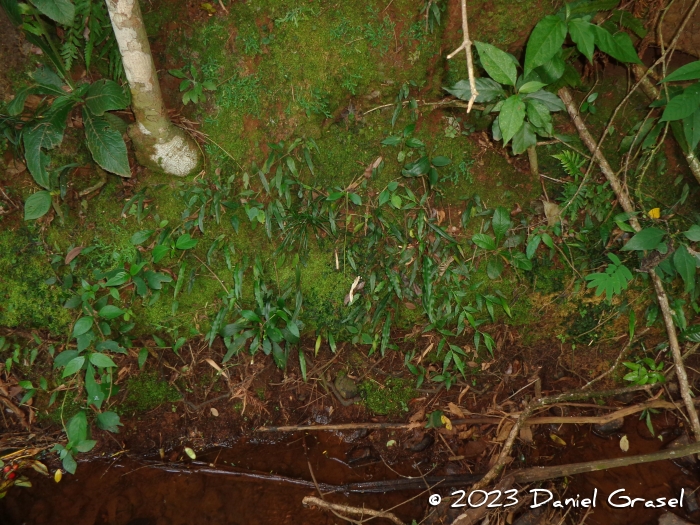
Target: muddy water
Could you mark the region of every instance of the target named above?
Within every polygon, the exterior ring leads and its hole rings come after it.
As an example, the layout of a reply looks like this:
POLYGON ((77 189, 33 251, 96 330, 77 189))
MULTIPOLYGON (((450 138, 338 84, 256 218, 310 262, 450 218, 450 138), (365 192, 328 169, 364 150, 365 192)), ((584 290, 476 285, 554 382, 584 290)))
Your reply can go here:
MULTIPOLYGON (((124 457, 95 459, 81 463, 75 476, 65 476, 60 485, 38 475, 32 477, 34 488, 13 490, 0 504, 0 525, 97 525, 292 524, 301 523, 313 525, 340 523, 339 519, 326 511, 304 508, 301 503, 304 496, 317 495, 309 470, 309 463, 318 483, 332 485, 398 479, 402 476, 415 476, 430 469, 431 464, 427 454, 419 454, 387 465, 379 459, 378 448, 385 457, 393 455, 385 447, 388 435, 348 442, 348 434, 318 433, 304 436, 299 434, 277 439, 242 440, 229 446, 201 452, 194 463, 183 460, 182 450, 166 454, 166 462, 156 458, 147 461, 124 457), (242 477, 236 473, 252 471, 269 479, 242 477), (295 485, 270 476, 300 480, 302 484, 295 485), (425 464, 415 465, 422 458, 425 464)), ((607 504, 608 497, 614 490, 625 489, 627 495, 648 500, 677 498, 682 488, 686 490, 686 504, 700 485, 693 466, 665 461, 576 476, 569 481, 564 492, 558 480, 559 497, 588 498, 598 489, 597 506, 584 522, 590 525, 655 525, 659 515, 669 510, 695 523, 700 523, 700 511, 687 506, 683 509, 655 509, 642 507, 639 502, 632 508, 617 509, 607 504)), ((589 427, 539 428, 536 449, 529 451, 535 463, 564 464, 652 452, 666 446, 678 433, 678 421, 656 420, 655 426, 663 441, 651 436, 645 425, 634 418, 629 418, 620 431, 606 438, 593 435, 589 427), (554 432, 567 442, 566 448, 555 444, 548 436, 554 432), (629 439, 629 452, 622 452, 619 444, 623 434, 629 439)), ((392 511, 405 522, 420 521, 426 509, 427 494, 403 503, 421 491, 359 494, 341 492, 325 496, 330 502, 375 509, 385 509, 401 505, 392 511)), ((573 510, 574 523, 578 523, 582 515, 573 510)))
MULTIPOLYGON (((32 477, 34 488, 12 491, 0 505, 0 525, 38 524, 67 525, 183 525, 206 524, 226 525, 251 524, 284 524, 301 523, 315 525, 338 523, 338 519, 327 511, 303 508, 301 501, 306 496, 317 495, 315 489, 276 482, 222 475, 196 473, 197 466, 190 465, 191 471, 183 470, 181 460, 156 468, 131 459, 119 458, 111 460, 95 459, 80 464, 75 476, 67 476, 57 485, 51 480, 37 476, 32 477)), ((362 458, 366 451, 344 441, 341 435, 327 434, 323 436, 308 435, 304 446, 303 436, 297 435, 278 441, 242 441, 229 447, 211 450, 196 459, 204 461, 210 471, 216 469, 227 470, 248 469, 264 474, 272 474, 311 481, 307 457, 318 483, 337 484, 393 479, 399 477, 381 461, 376 461, 371 454, 358 462, 348 463, 348 458, 362 458)), ((406 491, 384 494, 330 494, 327 499, 333 502, 376 509, 388 509, 403 502, 421 491, 406 491)), ((409 523, 412 518, 423 516, 426 495, 392 511, 409 523)), ((409 464, 398 464, 391 467, 403 474, 418 474, 409 464)))
MULTIPOLYGON (((697 473, 697 464, 687 460, 665 461, 635 465, 586 474, 572 477, 563 497, 568 498, 590 498, 597 488, 597 505, 584 522, 588 525, 655 525, 662 513, 671 512, 693 523, 700 523, 700 510, 698 506, 697 493, 700 483, 697 473), (616 508, 608 502, 609 495, 620 489, 625 489, 625 493, 619 493, 611 502, 617 505, 628 503, 622 497, 650 499, 656 504, 656 498, 679 499, 681 489, 685 489, 684 508, 653 508, 644 506, 645 502, 635 502, 634 507, 616 508)), ((541 455, 553 454, 555 463, 563 464, 621 457, 628 455, 650 453, 663 449, 680 434, 679 422, 672 416, 654 418, 654 428, 656 436, 652 436, 645 423, 634 417, 627 417, 623 429, 605 438, 593 434, 590 426, 583 427, 574 432, 572 428, 559 428, 556 433, 567 441, 567 447, 563 449, 552 444, 539 447, 541 455), (626 435, 630 449, 624 453, 620 447, 620 439, 626 435)))

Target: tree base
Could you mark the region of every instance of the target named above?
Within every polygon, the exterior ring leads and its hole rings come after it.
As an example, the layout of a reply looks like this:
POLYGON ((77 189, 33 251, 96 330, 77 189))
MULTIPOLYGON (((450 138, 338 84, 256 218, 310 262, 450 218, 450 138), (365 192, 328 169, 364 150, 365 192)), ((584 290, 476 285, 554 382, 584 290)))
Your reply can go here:
POLYGON ((151 133, 144 127, 138 123, 129 126, 128 133, 135 147, 136 158, 139 164, 152 170, 175 176, 183 177, 195 173, 200 167, 202 163, 202 157, 201 150, 193 139, 182 130, 171 124, 163 135, 158 137, 151 133))

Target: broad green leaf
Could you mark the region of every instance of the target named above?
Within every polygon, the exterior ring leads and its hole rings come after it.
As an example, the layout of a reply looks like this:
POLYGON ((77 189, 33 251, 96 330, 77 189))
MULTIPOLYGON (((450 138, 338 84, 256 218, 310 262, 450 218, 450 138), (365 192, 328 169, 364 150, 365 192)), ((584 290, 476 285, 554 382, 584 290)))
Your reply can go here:
POLYGON ((194 248, 198 242, 197 240, 191 238, 191 235, 186 233, 182 235, 178 238, 176 242, 175 247, 180 250, 186 250, 194 248))
POLYGON ((592 62, 593 54, 595 50, 595 33, 591 23, 580 18, 569 20, 568 25, 569 33, 573 42, 577 44, 578 50, 592 62))
POLYGON ((331 202, 334 201, 338 200, 345 196, 345 192, 332 192, 334 193, 330 193, 326 199, 326 200, 331 202))
POLYGON ((30 0, 31 2, 40 12, 56 22, 64 26, 72 26, 75 16, 75 7, 71 0, 30 0))
POLYGON ((121 134, 117 131, 110 127, 106 120, 95 116, 84 107, 82 113, 87 145, 95 161, 104 169, 109 172, 128 178, 131 176, 126 147, 121 134))
POLYGON ((479 247, 485 250, 496 250, 496 244, 494 238, 487 234, 479 233, 472 236, 472 242, 479 247))
POLYGON ((358 206, 362 206, 362 201, 361 197, 357 194, 352 192, 347 195, 352 203, 358 206))
POLYGON ((241 316, 249 321, 254 322, 261 322, 261 320, 259 316, 253 311, 249 310, 245 310, 241 311, 241 316))
POLYGON ((67 363, 63 372, 62 377, 63 378, 67 377, 76 373, 80 370, 85 362, 85 356, 78 356, 73 359, 67 363))
POLYGON ((60 77, 52 70, 46 66, 42 66, 32 73, 32 77, 41 87, 37 90, 43 94, 46 94, 58 96, 62 96, 67 93, 62 89, 64 84, 60 77))
POLYGON ((691 80, 700 79, 700 61, 696 61, 685 65, 681 67, 663 79, 662 82, 679 81, 684 81, 691 80))
POLYGON ((162 290, 162 283, 172 282, 172 278, 170 275, 158 272, 152 271, 146 271, 143 276, 150 289, 155 290, 162 290))
MULTIPOLYGON (((511 57, 503 51, 492 45, 481 42, 474 42, 480 57, 482 65, 490 77, 498 83, 506 85, 514 86, 517 78, 517 73, 516 66, 511 57)), ((476 90, 479 91, 478 85, 476 90)))
POLYGON ((542 82, 538 81, 529 81, 522 85, 517 93, 524 94, 532 93, 539 90, 546 85, 542 82))
POLYGON ((124 354, 128 353, 125 348, 119 345, 116 341, 112 340, 108 340, 99 343, 95 346, 96 350, 101 352, 105 350, 118 353, 124 354))
POLYGON ((122 270, 115 273, 106 281, 105 286, 108 287, 120 286, 124 284, 129 281, 130 277, 129 273, 123 270, 122 270))
POLYGON ((104 368, 116 367, 117 366, 111 358, 105 354, 95 352, 90 355, 90 363, 97 367, 104 368))
POLYGON ((67 350, 60 353, 55 357, 54 362, 54 369, 64 367, 73 359, 79 355, 78 350, 67 350))
POLYGON ((566 37, 567 31, 566 23, 560 18, 556 16, 545 16, 535 27, 527 43, 524 66, 524 70, 526 74, 537 67, 550 61, 561 48, 566 37))
POLYGON ((114 433, 119 433, 118 427, 123 425, 120 421, 119 415, 114 412, 110 411, 106 411, 102 413, 97 415, 96 420, 97 425, 100 429, 108 431, 114 433))
POLYGON ((506 234, 512 225, 509 212, 506 208, 502 207, 498 207, 494 212, 492 220, 492 227, 497 239, 501 239, 505 237, 506 234))
POLYGON ((69 420, 66 426, 66 432, 69 444, 75 445, 87 439, 87 429, 88 431, 87 418, 84 410, 80 410, 69 420))
POLYGON ((51 159, 41 150, 49 150, 59 145, 63 139, 63 131, 65 127, 65 122, 63 127, 57 126, 53 121, 41 121, 24 129, 23 138, 27 167, 36 182, 45 189, 50 190, 49 174, 46 169, 51 159))
POLYGON ((78 452, 84 453, 88 452, 93 449, 97 442, 94 440, 83 440, 76 445, 75 448, 78 452))
POLYGON ((550 112, 544 104, 538 100, 526 100, 527 116, 530 123, 537 128, 548 135, 553 134, 553 129, 552 120, 550 112))
POLYGON ((652 227, 650 228, 645 228, 636 234, 623 246, 622 251, 630 251, 635 250, 639 251, 656 249, 659 245, 666 234, 666 232, 657 228, 652 227))
POLYGON ((541 242, 541 235, 533 235, 529 240, 526 249, 526 255, 527 259, 532 259, 538 247, 541 242))
POLYGON ((417 160, 404 166, 402 173, 405 176, 418 176, 422 175, 427 174, 430 169, 430 162, 428 156, 423 156, 417 160))
POLYGON ((101 79, 91 84, 84 99, 86 105, 90 112, 96 116, 101 116, 107 111, 124 109, 128 105, 128 100, 122 87, 114 81, 106 79, 101 79))
POLYGON ((642 64, 628 34, 623 32, 620 32, 613 36, 608 30, 596 25, 592 25, 595 37, 595 43, 600 50, 621 62, 626 63, 635 63, 642 64))
POLYGON ((431 159, 431 164, 436 167, 443 167, 448 165, 451 163, 451 159, 448 158, 443 156, 436 156, 431 159))
POLYGON ((683 119, 692 115, 700 108, 700 82, 687 87, 682 94, 672 98, 666 107, 660 120, 661 122, 678 120, 683 119))
POLYGON ((113 305, 106 305, 99 310, 99 315, 103 318, 109 320, 114 319, 124 314, 125 310, 113 305))
POLYGON ((503 260, 499 257, 489 260, 487 264, 487 276, 492 280, 498 279, 503 271, 504 267, 503 260))
POLYGON ((529 122, 525 122, 513 137, 512 147, 514 155, 520 154, 526 151, 531 146, 535 146, 537 142, 535 132, 533 126, 529 122))
POLYGON ((698 225, 693 225, 685 232, 682 233, 690 240, 695 242, 700 241, 700 226, 698 225))
POLYGON ((154 230, 144 230, 134 233, 130 239, 131 244, 137 246, 145 242, 154 232, 154 230))
POLYGON ((37 219, 45 215, 50 210, 52 199, 51 194, 47 191, 43 190, 33 194, 29 197, 27 199, 25 203, 24 216, 24 220, 32 220, 37 219))
POLYGON ((11 116, 17 116, 21 114, 24 109, 25 102, 28 96, 37 92, 36 86, 22 88, 18 91, 13 99, 5 106, 7 113, 11 116))
POLYGON ((692 293, 695 287, 696 267, 696 263, 695 258, 688 251, 685 245, 682 245, 674 252, 673 259, 674 266, 683 280, 686 293, 692 293))
POLYGON ((85 377, 85 386, 87 393, 87 397, 88 405, 93 405, 99 409, 101 408, 106 396, 100 385, 95 381, 95 370, 92 365, 88 365, 85 377))
POLYGON ((545 83, 550 84, 558 81, 564 74, 566 70, 566 64, 562 57, 562 53, 558 53, 542 65, 538 67, 535 71, 545 83))
POLYGON ((156 263, 160 262, 170 251, 169 247, 165 245, 158 245, 152 250, 153 262, 156 263))
POLYGON ((525 113, 525 103, 519 95, 514 95, 505 100, 499 116, 499 124, 504 144, 507 144, 524 123, 525 113))
POLYGON ((556 95, 547 91, 541 90, 528 94, 522 96, 523 100, 536 100, 545 105, 550 112, 564 111, 566 109, 560 98, 556 95))
POLYGON ((73 330, 73 336, 76 337, 84 334, 88 332, 92 328, 94 321, 93 317, 81 317, 75 324, 73 330))
POLYGON ((401 144, 402 140, 402 138, 397 136, 389 136, 381 142, 381 144, 386 145, 395 146, 401 144))
MULTIPOLYGON (((475 78, 475 86, 478 94, 475 100, 476 103, 486 103, 491 102, 499 98, 505 97, 505 93, 501 85, 489 78, 475 78)), ((471 97, 471 88, 468 80, 461 80, 450 88, 442 88, 451 94, 462 100, 468 101, 471 97)))
POLYGON ((425 147, 425 144, 420 140, 416 138, 412 137, 406 140, 406 146, 413 148, 418 148, 425 147))
POLYGON ((684 135, 687 143, 688 151, 693 152, 700 141, 700 106, 694 113, 684 118, 682 124, 684 135))

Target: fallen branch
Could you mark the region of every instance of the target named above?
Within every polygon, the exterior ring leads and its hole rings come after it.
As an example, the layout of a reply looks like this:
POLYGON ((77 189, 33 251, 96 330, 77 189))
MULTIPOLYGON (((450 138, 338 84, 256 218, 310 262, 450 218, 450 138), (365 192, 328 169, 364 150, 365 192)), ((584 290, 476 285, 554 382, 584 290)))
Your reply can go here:
POLYGON ((346 505, 330 503, 313 496, 308 496, 303 498, 302 503, 305 506, 310 506, 312 505, 340 513, 363 516, 371 516, 377 518, 382 518, 387 519, 398 525, 404 525, 400 519, 392 513, 383 511, 377 511, 372 509, 348 506, 346 505))
POLYGON ((647 328, 635 337, 629 340, 618 356, 615 362, 608 370, 592 380, 587 383, 583 388, 584 389, 590 388, 592 385, 608 376, 616 371, 620 364, 622 360, 626 357, 633 346, 634 342, 638 340, 642 335, 646 334, 650 330, 647 328))
POLYGON ((614 468, 671 459, 676 459, 700 453, 700 443, 696 442, 688 445, 670 448, 651 453, 607 459, 564 465, 545 467, 535 467, 518 471, 514 471, 509 474, 517 483, 527 483, 546 480, 589 472, 599 471, 614 468))
MULTIPOLYGON (((671 310, 667 296, 662 281, 652 269, 649 274, 653 283, 658 303, 662 313, 677 374, 682 398, 686 407, 696 441, 700 440, 700 420, 694 406, 686 372, 683 361, 671 310)), ((621 206, 626 213, 636 214, 636 210, 630 199, 628 192, 622 186, 617 176, 600 150, 600 144, 596 144, 586 127, 579 114, 578 109, 567 87, 563 87, 557 92, 564 103, 581 139, 591 152, 594 159, 599 165, 614 192, 621 206)), ((633 229, 638 232, 642 229, 636 217, 632 216, 629 221, 633 229)), ((697 7, 698 2, 694 2, 697 7)))
MULTIPOLYGON (((602 416, 570 416, 560 417, 554 416, 532 417, 523 422, 524 426, 529 426, 549 424, 604 424, 650 408, 663 409, 675 409, 676 405, 670 402, 661 400, 652 400, 618 410, 602 416)), ((332 425, 306 425, 279 427, 261 427, 255 430, 259 432, 287 432, 310 431, 327 431, 391 429, 404 429, 417 428, 415 423, 378 423, 369 422, 365 423, 340 424, 332 425)), ((488 424, 496 425, 504 418, 519 418, 523 412, 514 412, 501 416, 488 416, 456 419, 450 420, 453 426, 465 425, 488 424)), ((598 396, 595 392, 591 397, 598 396)))
POLYGON ((463 42, 457 49, 447 56, 447 59, 451 59, 459 52, 464 49, 466 53, 467 67, 470 86, 471 96, 468 102, 467 113, 471 111, 473 105, 479 93, 476 88, 474 74, 474 70, 471 45, 472 43, 469 36, 468 19, 467 13, 466 0, 461 0, 462 23, 463 37, 463 42))

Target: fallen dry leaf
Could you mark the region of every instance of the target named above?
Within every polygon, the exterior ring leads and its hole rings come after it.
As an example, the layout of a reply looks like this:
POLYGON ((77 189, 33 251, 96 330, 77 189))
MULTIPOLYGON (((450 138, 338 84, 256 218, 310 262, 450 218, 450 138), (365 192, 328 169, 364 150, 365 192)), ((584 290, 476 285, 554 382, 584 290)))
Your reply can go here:
POLYGON ((466 417, 464 413, 460 408, 459 406, 452 402, 448 402, 448 409, 452 415, 462 419, 466 417))
POLYGON ((533 437, 531 428, 528 426, 523 426, 520 430, 520 438, 523 442, 528 443, 532 443, 533 441, 533 437))
POLYGON ((621 439, 619 444, 620 448, 623 452, 628 452, 629 448, 629 441, 627 436, 623 435, 621 439))
POLYGON ((566 446, 567 445, 565 441, 560 437, 557 435, 552 433, 551 435, 550 433, 550 439, 555 443, 562 446, 566 446))
POLYGON ((514 424, 514 421, 506 421, 501 426, 495 439, 496 442, 504 442, 507 438, 514 424))

